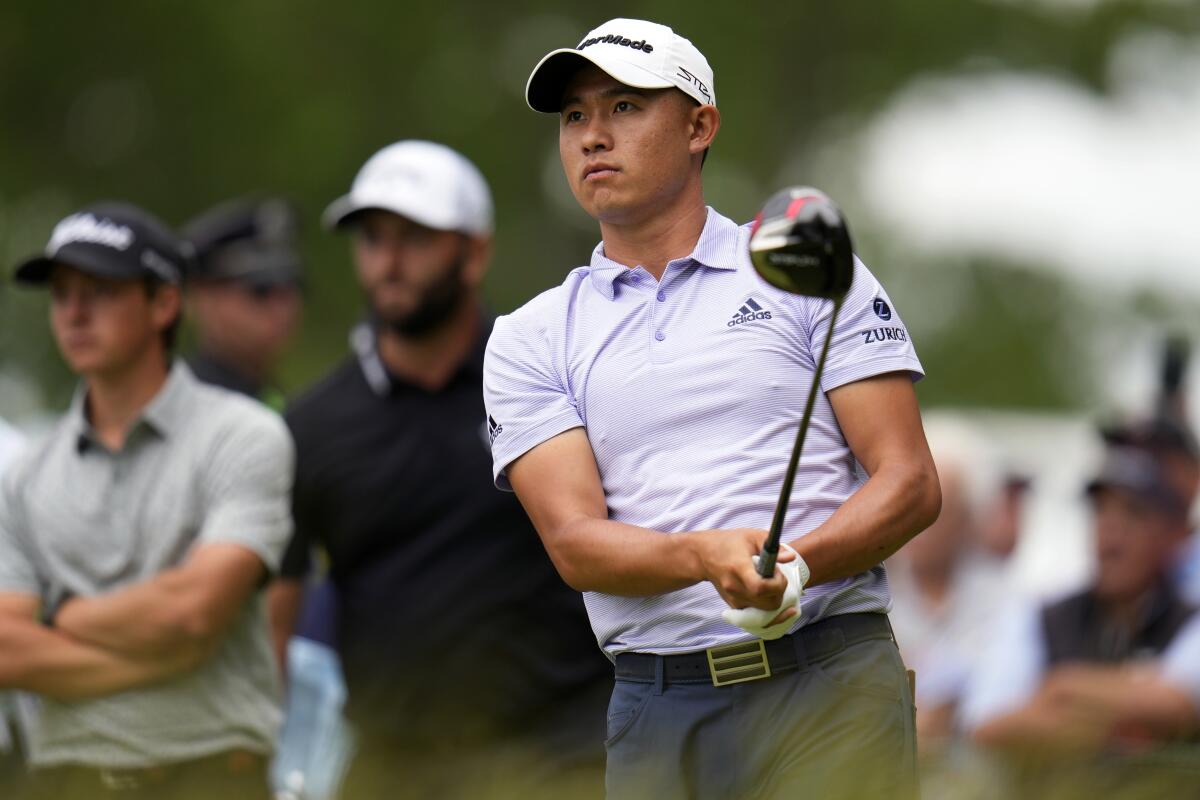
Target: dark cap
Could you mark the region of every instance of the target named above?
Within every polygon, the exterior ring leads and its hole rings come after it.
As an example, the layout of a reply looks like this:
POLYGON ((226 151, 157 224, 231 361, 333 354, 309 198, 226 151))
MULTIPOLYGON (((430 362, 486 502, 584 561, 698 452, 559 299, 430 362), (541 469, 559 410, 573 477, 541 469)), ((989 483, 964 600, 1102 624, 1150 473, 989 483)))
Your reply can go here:
POLYGON ((1187 516, 1188 504, 1173 488, 1158 460, 1149 452, 1139 447, 1129 446, 1112 446, 1107 449, 1104 460, 1097 474, 1085 486, 1086 495, 1092 496, 1105 488, 1119 488, 1133 493, 1157 509, 1172 516, 1187 516))
POLYGON ((96 276, 119 279, 154 278, 173 285, 181 283, 187 271, 190 249, 160 220, 138 207, 126 203, 106 202, 91 205, 65 218, 56 225, 42 255, 28 259, 17 267, 15 281, 35 285, 48 283, 53 265, 62 264, 96 276))
POLYGON ((200 280, 229 280, 261 285, 298 284, 302 281, 303 266, 296 247, 299 226, 297 212, 287 201, 277 198, 240 198, 217 205, 187 223, 183 230, 184 237, 195 250, 196 268, 191 277, 200 280))
POLYGON ((1200 448, 1194 435, 1184 423, 1162 416, 1152 418, 1121 423, 1100 428, 1101 434, 1107 444, 1114 446, 1141 448, 1157 455, 1172 453, 1184 456, 1193 462, 1200 463, 1200 448))

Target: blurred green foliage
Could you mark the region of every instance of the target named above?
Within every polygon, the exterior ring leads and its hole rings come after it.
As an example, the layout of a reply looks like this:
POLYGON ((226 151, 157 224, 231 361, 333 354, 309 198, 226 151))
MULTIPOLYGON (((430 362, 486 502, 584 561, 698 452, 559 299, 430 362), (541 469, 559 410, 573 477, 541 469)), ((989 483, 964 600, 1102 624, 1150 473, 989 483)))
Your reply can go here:
MULTIPOLYGON (((11 0, 0 7, 0 254, 5 272, 20 258, 41 248, 55 220, 84 203, 103 198, 131 199, 176 225, 217 201, 246 192, 282 193, 296 201, 308 224, 303 239, 311 276, 306 324, 281 376, 288 389, 299 390, 344 353, 347 330, 361 310, 344 240, 317 227, 323 205, 345 191, 365 157, 392 140, 417 137, 446 142, 476 161, 491 181, 497 204, 497 255, 486 291, 497 312, 511 309, 585 260, 597 238, 596 226, 569 203, 558 167, 554 119, 530 112, 521 99, 529 68, 550 48, 573 43, 604 17, 623 15, 661 20, 695 41, 713 63, 724 126, 706 170, 710 203, 742 220, 778 185, 802 180, 819 155, 814 146, 833 126, 851 130, 914 78, 929 74, 1010 68, 1059 74, 1104 93, 1106 55, 1117 38, 1137 26, 1200 30, 1194 3, 1102 2, 1090 13, 1049 10, 1037 3, 961 0, 694 4, 675 0, 624 3, 597 10, 543 0, 498 4, 457 0, 429 3, 254 0, 202 2, 134 0, 118 4, 66 4, 11 0)), ((920 388, 926 403, 1054 407, 1087 405, 1093 387, 1076 337, 1087 316, 1063 283, 1015 264, 918 264, 854 215, 860 251, 884 280, 912 327, 930 377, 920 388), (922 327, 930 287, 948 269, 961 271, 952 301, 953 318, 922 327)), ((0 293, 0 365, 30 377, 47 405, 62 405, 72 385, 47 337, 42 296, 6 286, 0 293)))

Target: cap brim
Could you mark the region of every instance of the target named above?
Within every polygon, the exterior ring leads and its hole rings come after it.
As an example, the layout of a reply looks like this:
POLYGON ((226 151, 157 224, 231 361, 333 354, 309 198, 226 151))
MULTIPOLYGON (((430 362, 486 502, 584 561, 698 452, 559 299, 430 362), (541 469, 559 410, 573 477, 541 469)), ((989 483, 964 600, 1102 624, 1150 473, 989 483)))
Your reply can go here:
POLYGON ((395 198, 367 197, 355 198, 350 194, 339 198, 331 203, 322 214, 322 225, 330 230, 342 229, 350 223, 355 216, 364 211, 377 210, 396 214, 433 230, 458 231, 475 236, 487 235, 486 231, 464 229, 458 226, 458 221, 435 213, 427 206, 421 206, 416 198, 407 198, 410 202, 397 202, 395 198))
POLYGON ((54 265, 61 265, 100 277, 118 279, 135 279, 147 274, 140 270, 133 272, 105 260, 93 257, 92 251, 83 249, 64 252, 69 248, 63 248, 53 257, 41 256, 29 259, 18 266, 13 275, 14 281, 28 285, 44 285, 49 283, 54 265))
POLYGON ((620 58, 588 54, 572 48, 562 48, 545 55, 531 73, 526 86, 526 101, 531 109, 544 113, 558 113, 561 109, 564 90, 571 77, 583 66, 591 63, 621 83, 635 88, 654 89, 669 88, 676 85, 657 74, 620 58))

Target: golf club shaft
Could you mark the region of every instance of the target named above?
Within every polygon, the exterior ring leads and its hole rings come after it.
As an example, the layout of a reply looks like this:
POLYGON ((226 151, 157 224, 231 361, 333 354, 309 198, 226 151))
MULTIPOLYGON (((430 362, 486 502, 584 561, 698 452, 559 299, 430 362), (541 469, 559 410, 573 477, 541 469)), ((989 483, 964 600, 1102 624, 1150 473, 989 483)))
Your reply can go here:
POLYGON ((812 382, 786 472, 783 481, 769 532, 760 554, 758 565, 758 574, 764 578, 770 578, 774 573, 782 532, 796 472, 815 402, 827 356, 843 300, 839 298, 834 301, 834 305, 829 330, 814 371, 812 382))

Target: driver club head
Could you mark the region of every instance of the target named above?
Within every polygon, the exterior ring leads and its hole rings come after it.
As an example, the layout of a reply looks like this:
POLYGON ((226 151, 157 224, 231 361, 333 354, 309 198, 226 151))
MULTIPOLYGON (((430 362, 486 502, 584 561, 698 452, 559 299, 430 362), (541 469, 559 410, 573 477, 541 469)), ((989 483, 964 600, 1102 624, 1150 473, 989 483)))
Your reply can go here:
POLYGON ((841 211, 826 194, 812 187, 791 187, 780 191, 770 197, 754 221, 749 240, 750 258, 755 269, 765 281, 790 293, 836 300, 843 298, 851 286, 854 272, 852 242, 841 211))

